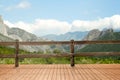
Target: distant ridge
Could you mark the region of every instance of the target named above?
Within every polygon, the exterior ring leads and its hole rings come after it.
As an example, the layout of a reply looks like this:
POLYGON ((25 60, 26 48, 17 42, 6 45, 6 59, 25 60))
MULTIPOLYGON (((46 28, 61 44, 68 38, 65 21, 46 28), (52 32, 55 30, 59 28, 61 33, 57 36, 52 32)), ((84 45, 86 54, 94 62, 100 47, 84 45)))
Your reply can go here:
POLYGON ((58 35, 53 34, 44 36, 41 37, 51 40, 58 41, 64 41, 73 39, 76 40, 82 40, 88 33, 88 31, 83 32, 77 31, 75 32, 69 32, 64 34, 58 35))

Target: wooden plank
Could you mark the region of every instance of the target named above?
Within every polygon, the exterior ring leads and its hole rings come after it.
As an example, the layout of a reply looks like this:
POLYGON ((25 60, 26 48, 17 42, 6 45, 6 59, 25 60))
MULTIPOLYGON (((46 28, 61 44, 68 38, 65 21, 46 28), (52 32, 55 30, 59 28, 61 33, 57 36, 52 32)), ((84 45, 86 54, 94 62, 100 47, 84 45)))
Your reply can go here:
POLYGON ((19 42, 20 45, 45 45, 58 44, 70 44, 70 41, 45 41, 43 42, 19 42))
POLYGON ((15 58, 15 55, 13 54, 0 54, 0 58, 15 58))
POLYGON ((105 41, 74 41, 75 46, 76 45, 81 44, 120 44, 120 40, 115 40, 117 41, 112 40, 109 40, 105 41))
MULTIPOLYGON (((21 58, 43 58, 56 57, 69 57, 73 54, 67 53, 63 53, 61 54, 18 54, 18 57, 21 58)), ((74 56, 74 57, 78 57, 85 56, 83 57, 90 56, 120 56, 120 52, 83 52, 79 53, 75 53, 74 56)), ((13 54, 0 54, 0 58, 15 58, 15 55, 13 54)))
POLYGON ((43 58, 56 57, 70 57, 72 55, 67 53, 63 53, 61 54, 18 54, 19 58, 43 58))
MULTIPOLYGON (((73 54, 67 53, 63 53, 61 54, 18 54, 18 57, 21 58, 41 58, 39 57, 43 58, 56 57, 69 57, 73 54)), ((120 52, 83 52, 79 53, 75 53, 74 56, 74 57, 78 57, 85 56, 83 57, 90 56, 120 56, 120 52)), ((15 55, 13 54, 0 54, 0 58, 15 58, 15 55)))
POLYGON ((15 45, 15 42, 0 42, 0 46, 6 46, 15 45))
MULTIPOLYGON (((42 41, 38 42, 39 41, 35 42, 19 42, 20 45, 45 45, 58 44, 69 44, 72 42, 68 41, 42 41)), ((117 41, 111 40, 107 40, 109 41, 74 41, 75 46, 76 45, 81 44, 120 44, 120 40, 115 40, 117 41)), ((15 45, 15 42, 0 42, 0 45, 6 46, 11 45, 15 45)))
POLYGON ((82 57, 87 56, 120 56, 120 52, 82 52, 74 54, 75 57, 84 56, 82 57))
MULTIPOLYGON (((45 45, 58 44, 71 44, 71 42, 69 41, 46 41, 42 42, 19 42, 20 45, 45 45)), ((106 41, 74 41, 75 46, 76 45, 81 44, 120 44, 120 40, 116 41, 110 40, 106 41)))
POLYGON ((73 68, 71 68, 68 64, 62 65, 64 64, 48 64, 50 65, 46 64, 23 64, 18 68, 14 68, 13 65, 8 64, 6 65, 0 64, 0 80, 120 80, 120 64, 75 64, 77 65, 73 68))

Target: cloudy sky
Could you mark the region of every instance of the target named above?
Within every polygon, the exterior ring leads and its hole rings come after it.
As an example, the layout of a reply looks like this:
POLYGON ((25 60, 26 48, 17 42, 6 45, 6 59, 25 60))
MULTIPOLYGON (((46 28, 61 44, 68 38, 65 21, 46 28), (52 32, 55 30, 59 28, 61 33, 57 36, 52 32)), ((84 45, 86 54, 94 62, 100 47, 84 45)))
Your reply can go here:
POLYGON ((120 27, 120 0, 78 0, 0 0, 0 16, 1 14, 3 18, 5 23, 11 27, 18 27, 27 31, 35 34, 39 36, 42 36, 48 34, 63 34, 67 32, 80 31, 88 31, 94 29, 99 29, 101 30, 106 28, 110 28, 119 29, 120 27))

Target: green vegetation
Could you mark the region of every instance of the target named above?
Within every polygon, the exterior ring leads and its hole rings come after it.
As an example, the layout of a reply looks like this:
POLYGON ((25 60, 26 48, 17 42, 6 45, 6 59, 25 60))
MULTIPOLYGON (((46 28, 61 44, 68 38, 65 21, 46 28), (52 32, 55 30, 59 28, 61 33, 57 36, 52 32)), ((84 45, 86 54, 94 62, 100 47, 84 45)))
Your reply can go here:
MULTIPOLYGON (((120 52, 120 44, 91 44, 89 45, 88 45, 85 47, 77 51, 78 52, 120 52)), ((120 56, 113 56, 115 57, 111 56, 113 57, 109 56, 105 57, 104 56, 102 57, 96 57, 92 58, 94 57, 88 58, 86 58, 85 62, 87 60, 88 63, 120 63, 120 56)), ((110 32, 112 33, 108 33, 98 38, 97 40, 120 40, 120 32, 110 32)), ((82 62, 81 60, 80 62, 82 62)))
POLYGON ((69 58, 23 58, 25 59, 19 62, 22 64, 69 64, 70 62, 69 58))
MULTIPOLYGON (((92 45, 88 45, 77 52, 81 51, 82 52, 120 52, 120 44, 90 44, 92 45)), ((112 33, 108 33, 98 38, 97 40, 120 40, 120 32, 112 32, 114 33, 110 32, 112 33)))
POLYGON ((80 64, 119 64, 120 62, 120 57, 119 56, 113 57, 108 56, 106 57, 102 56, 104 57, 76 57, 75 59, 75 63, 80 64))
MULTIPOLYGON (((107 64, 120 63, 120 57, 118 56, 114 57, 76 57, 75 59, 75 63, 80 64, 97 64, 95 63, 100 64, 104 64, 102 63, 107 64)), ((20 64, 69 64, 70 62, 70 58, 20 58, 19 60, 20 64)), ((0 47, 0 54, 4 54, 2 53, 7 54, 14 54, 15 50, 14 48, 6 47, 0 47)), ((0 61, 1 64, 14 64, 14 59, 12 58, 1 58, 0 61)), ((52 51, 56 54, 60 54, 62 52, 60 50, 56 49, 52 51)), ((27 52, 23 50, 20 50, 21 55, 22 54, 26 54, 26 53, 30 54, 30 53, 30 52, 27 52)), ((42 54, 42 52, 37 53, 36 51, 35 53, 31 53, 32 54, 42 54)))
POLYGON ((77 52, 120 52, 120 44, 90 44, 92 45, 88 45, 77 52))
MULTIPOLYGON (((62 63, 63 64, 70 63, 70 62, 69 58, 20 58, 19 61, 21 64, 57 64, 62 63)), ((15 54, 15 48, 9 47, 0 46, 0 54, 15 54)), ((15 62, 14 58, 0 58, 0 64, 14 64, 14 60, 15 62)), ((41 51, 37 52, 33 52, 33 53, 22 50, 21 49, 19 53, 22 54, 45 54, 41 51)), ((59 54, 62 52, 58 49, 54 49, 53 52, 55 54, 59 54)), ((48 50, 46 50, 46 54, 52 53, 48 50)))
MULTIPOLYGON (((15 54, 15 48, 11 46, 10 47, 0 46, 0 54, 15 54)), ((12 58, 0 58, 0 64, 4 63, 5 64, 13 64, 14 63, 14 59, 12 58)), ((25 50, 20 50, 21 55, 22 54, 29 53, 31 52, 23 51, 25 50)), ((21 62, 23 59, 20 59, 21 62)))

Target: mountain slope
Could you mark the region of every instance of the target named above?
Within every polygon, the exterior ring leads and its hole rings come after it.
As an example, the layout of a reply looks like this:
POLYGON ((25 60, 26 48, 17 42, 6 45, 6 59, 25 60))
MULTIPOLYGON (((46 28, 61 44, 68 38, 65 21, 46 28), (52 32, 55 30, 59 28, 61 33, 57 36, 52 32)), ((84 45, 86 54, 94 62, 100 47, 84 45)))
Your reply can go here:
POLYGON ((3 35, 3 34, 0 33, 0 41, 15 41, 13 39, 3 35))
MULTIPOLYGON (((113 52, 119 52, 120 50, 120 44, 90 44, 92 45, 88 45, 78 51, 87 52, 110 52, 108 51, 113 52)), ((114 32, 109 30, 108 32, 108 29, 105 33, 105 31, 100 32, 103 34, 96 39, 97 40, 120 40, 120 32, 114 32)))
POLYGON ((42 37, 50 40, 61 41, 62 41, 74 39, 75 40, 81 40, 85 37, 83 36, 86 36, 88 32, 87 31, 83 32, 79 32, 78 31, 74 32, 69 32, 64 34, 58 35, 47 35, 42 37))
POLYGON ((9 36, 11 36, 15 35, 19 37, 19 39, 20 37, 22 41, 33 41, 40 40, 37 36, 24 30, 17 28, 10 28, 7 32, 9 36))
MULTIPOLYGON (((33 34, 21 29, 17 28, 9 28, 4 22, 1 16, 0 17, 0 41, 15 41, 17 39, 20 41, 46 41, 46 40, 36 36, 36 35, 33 34)), ((50 46, 44 45, 46 46, 21 46, 20 44, 20 49, 22 49, 32 52, 37 51, 35 52, 43 51, 43 52, 47 50, 51 49, 50 46)))

